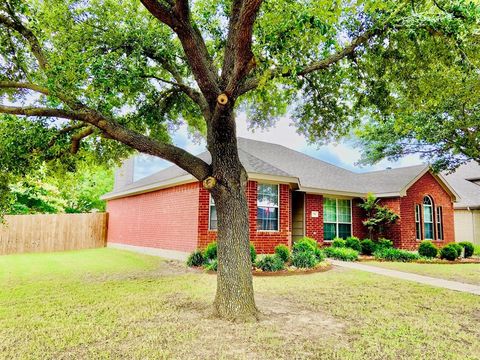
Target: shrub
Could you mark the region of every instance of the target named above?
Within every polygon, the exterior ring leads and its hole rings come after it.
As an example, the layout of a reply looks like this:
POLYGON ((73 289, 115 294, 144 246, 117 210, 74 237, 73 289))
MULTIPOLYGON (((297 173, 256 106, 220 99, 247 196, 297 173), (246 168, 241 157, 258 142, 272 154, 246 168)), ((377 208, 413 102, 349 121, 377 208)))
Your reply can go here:
POLYGON ((464 257, 467 258, 471 257, 473 255, 474 251, 474 245, 470 242, 460 242, 459 245, 461 245, 464 249, 464 257))
POLYGON ((250 252, 251 260, 252 264, 256 264, 255 263, 257 256, 256 250, 253 243, 250 243, 250 252))
POLYGON ((217 258, 217 244, 216 242, 212 242, 207 245, 204 251, 203 255, 206 260, 213 260, 217 258))
POLYGON ((354 261, 358 260, 358 254, 359 254, 356 250, 349 248, 341 248, 329 247, 324 249, 325 253, 328 257, 340 260, 347 261, 354 261))
POLYGON ((480 245, 474 245, 474 251, 473 255, 478 256, 480 256, 480 245))
POLYGON ((362 250, 361 244, 359 239, 356 237, 351 236, 353 237, 348 237, 345 242, 346 247, 349 248, 356 250, 357 252, 361 252, 362 250))
POLYGON ((275 254, 279 257, 281 258, 284 263, 289 261, 291 256, 289 248, 285 245, 281 244, 275 247, 275 254))
POLYGON ((361 241, 361 250, 362 254, 367 255, 371 255, 375 252, 376 248, 376 244, 371 240, 369 239, 365 239, 361 241))
POLYGON ((195 267, 202 266, 204 263, 204 258, 203 253, 199 250, 194 250, 189 256, 187 260, 187 266, 191 267, 195 267))
POLYGON ((332 242, 331 247, 338 248, 345 248, 346 246, 346 241, 340 238, 334 238, 332 242))
POLYGON ((263 271, 270 271, 270 272, 283 270, 284 268, 284 261, 276 254, 274 255, 267 255, 258 261, 256 265, 259 268, 263 271))
POLYGON ((217 271, 218 267, 218 261, 217 259, 213 259, 204 265, 205 270, 212 271, 217 271))
POLYGON ((325 254, 321 249, 317 247, 314 252, 314 254, 318 262, 321 262, 325 260, 325 254))
POLYGON ((456 247, 451 244, 449 244, 445 246, 440 250, 440 258, 452 261, 456 260, 458 256, 458 252, 456 247))
POLYGON ((425 240, 420 243, 418 250, 419 255, 422 256, 429 258, 434 258, 436 257, 438 253, 438 249, 437 248, 431 241, 425 240))
POLYGON ((462 253, 463 249, 463 247, 458 243, 449 243, 451 244, 447 244, 453 247, 457 250, 457 257, 460 257, 462 253))
POLYGON ((420 257, 418 254, 410 252, 403 250, 392 248, 383 248, 375 251, 374 254, 375 258, 380 260, 393 261, 407 262, 414 261, 420 259, 420 257))
POLYGON ((318 262, 316 257, 314 253, 309 251, 304 251, 302 252, 294 252, 292 256, 292 263, 295 267, 300 268, 313 268, 318 262))
POLYGON ((303 238, 295 242, 293 246, 293 253, 300 252, 309 252, 313 253, 318 246, 318 244, 314 239, 306 237, 303 237, 303 238))
POLYGON ((376 247, 377 245, 377 249, 389 248, 393 248, 393 241, 384 238, 380 238, 377 242, 376 247))

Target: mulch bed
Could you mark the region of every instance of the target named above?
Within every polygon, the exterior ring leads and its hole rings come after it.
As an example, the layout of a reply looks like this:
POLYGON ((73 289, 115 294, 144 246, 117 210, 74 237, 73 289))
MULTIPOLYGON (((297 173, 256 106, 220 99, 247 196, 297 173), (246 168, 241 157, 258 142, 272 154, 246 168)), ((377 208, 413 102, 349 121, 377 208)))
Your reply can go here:
MULTIPOLYGON (((421 260, 411 261, 410 263, 433 264, 480 264, 480 258, 476 257, 470 257, 472 258, 463 259, 459 259, 452 261, 439 259, 431 260, 421 260)), ((394 261, 388 261, 379 259, 375 259, 373 256, 369 256, 361 255, 358 260, 360 262, 370 262, 374 261, 379 262, 396 262, 394 261)))
MULTIPOLYGON (((262 276, 266 277, 271 276, 286 276, 301 275, 305 275, 314 273, 325 272, 330 270, 334 267, 330 264, 324 266, 320 266, 312 269, 299 269, 301 268, 294 269, 289 269, 273 272, 269 272, 258 270, 252 270, 252 275, 262 277, 262 276)), ((205 271, 202 267, 198 267, 194 268, 205 273, 210 274, 218 274, 214 271, 205 271)))

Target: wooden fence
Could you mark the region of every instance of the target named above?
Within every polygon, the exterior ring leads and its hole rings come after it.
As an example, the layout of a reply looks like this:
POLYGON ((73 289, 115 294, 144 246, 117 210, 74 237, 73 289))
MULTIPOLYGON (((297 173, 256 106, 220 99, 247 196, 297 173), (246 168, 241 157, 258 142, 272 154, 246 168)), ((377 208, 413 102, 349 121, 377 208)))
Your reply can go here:
POLYGON ((46 252, 73 250, 91 248, 104 247, 106 242, 107 226, 107 213, 89 213, 87 214, 22 215, 6 216, 4 225, 0 225, 0 255, 19 253, 46 252))

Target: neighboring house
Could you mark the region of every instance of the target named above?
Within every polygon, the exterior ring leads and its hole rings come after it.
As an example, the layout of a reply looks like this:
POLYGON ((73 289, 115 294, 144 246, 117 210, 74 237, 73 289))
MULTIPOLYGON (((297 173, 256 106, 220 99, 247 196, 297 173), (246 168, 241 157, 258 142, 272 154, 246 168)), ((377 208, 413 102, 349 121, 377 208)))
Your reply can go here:
MULTIPOLYGON (((416 248, 422 239, 430 239, 440 246, 455 240, 453 206, 457 195, 441 175, 435 175, 424 165, 364 173, 356 173, 333 165, 280 145, 239 138, 238 142, 240 158, 249 176, 247 195, 250 213, 250 238, 259 253, 272 253, 277 244, 290 244, 304 235, 313 238, 321 244, 327 244, 336 236, 344 238, 352 235, 364 239, 368 234, 362 223, 365 216, 358 205, 368 192, 373 192, 386 205, 400 215, 400 220, 383 235, 393 240, 396 247, 410 249, 416 248)), ((109 244, 121 244, 142 247, 149 247, 184 252, 189 252, 216 239, 217 217, 214 203, 202 184, 176 165, 134 182, 132 161, 117 172, 115 190, 103 197, 108 201, 107 209, 109 213, 108 240, 109 244)), ((206 161, 210 161, 209 152, 198 155, 206 161)))
POLYGON ((454 204, 455 232, 456 241, 469 241, 480 245, 480 165, 473 161, 459 167, 454 173, 445 175, 446 179, 459 195, 458 202, 454 204))

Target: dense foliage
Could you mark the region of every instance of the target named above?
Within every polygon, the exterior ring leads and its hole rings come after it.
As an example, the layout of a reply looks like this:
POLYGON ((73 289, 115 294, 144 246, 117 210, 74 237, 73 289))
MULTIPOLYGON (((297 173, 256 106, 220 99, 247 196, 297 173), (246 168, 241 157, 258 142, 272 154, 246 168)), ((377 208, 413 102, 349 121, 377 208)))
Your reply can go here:
POLYGON ((369 233, 369 238, 372 239, 374 235, 383 234, 387 227, 395 223, 395 222, 401 217, 392 210, 386 206, 379 205, 379 200, 374 194, 370 193, 367 196, 359 206, 365 211, 366 215, 366 219, 362 221, 363 225, 368 229, 369 233))
POLYGON ((291 253, 290 254, 290 250, 287 245, 279 244, 281 245, 277 245, 274 250, 276 255, 277 255, 281 258, 283 262, 287 262, 290 261, 291 253))
POLYGON ((274 255, 267 255, 258 261, 257 260, 256 266, 263 271, 273 272, 283 270, 285 267, 285 262, 276 254, 274 255))
POLYGON ((474 253, 474 247, 473 243, 469 242, 461 242, 457 244, 461 245, 464 249, 464 257, 467 258, 472 257, 474 253))
POLYGON ((360 252, 362 251, 360 240, 356 237, 351 236, 353 237, 348 237, 345 241, 345 246, 348 248, 354 249, 355 251, 360 252))
POLYGON ((420 243, 418 250, 419 255, 424 257, 431 258, 435 258, 438 253, 438 249, 431 241, 425 240, 420 243))
POLYGON ((344 247, 331 247, 333 246, 324 248, 324 253, 325 251, 326 256, 335 259, 345 261, 354 261, 358 260, 358 258, 359 252, 353 249, 344 247))
POLYGON ((370 239, 365 239, 361 241, 361 253, 364 255, 372 255, 376 248, 376 244, 370 239))
POLYGON ((458 250, 456 246, 453 246, 453 244, 449 244, 440 249, 440 258, 452 261, 456 260, 459 256, 458 250))
POLYGON ((411 252, 399 249, 391 248, 380 248, 375 251, 374 254, 375 259, 387 261, 409 262, 421 259, 420 258, 420 255, 416 253, 411 252))

